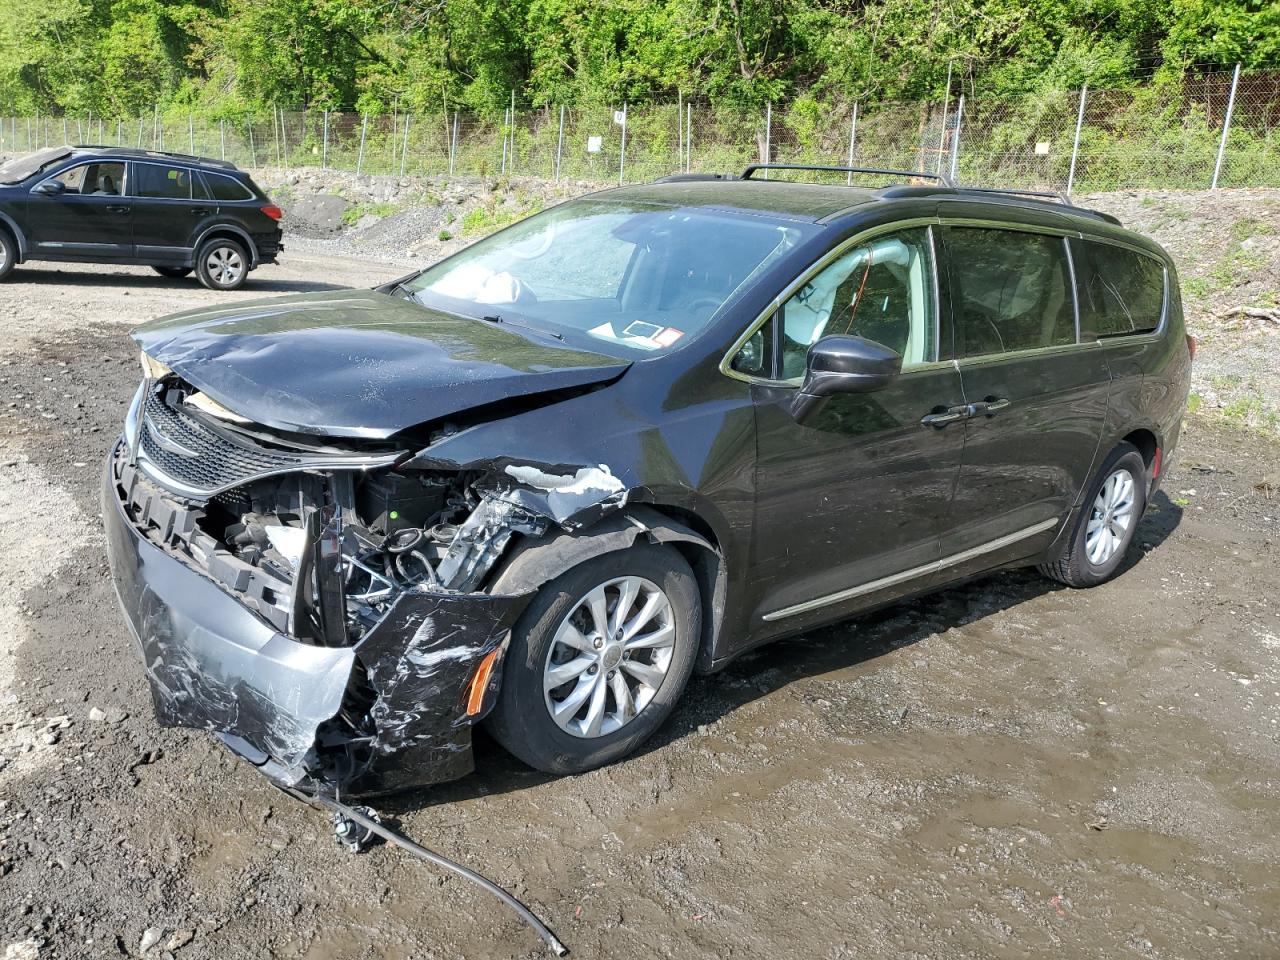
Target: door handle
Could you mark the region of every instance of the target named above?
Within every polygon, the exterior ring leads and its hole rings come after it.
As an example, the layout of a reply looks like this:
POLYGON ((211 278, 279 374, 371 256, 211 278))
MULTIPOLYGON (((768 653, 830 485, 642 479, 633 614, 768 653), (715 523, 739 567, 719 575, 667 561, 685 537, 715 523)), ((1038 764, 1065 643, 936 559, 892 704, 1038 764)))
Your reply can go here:
POLYGON ((191 214, 197 216, 202 216, 207 215, 211 212, 209 208, 197 207, 189 209, 191 214))
POLYGON ((969 405, 962 405, 948 408, 928 414, 921 418, 920 424, 924 426, 941 428, 951 423, 966 419, 971 415, 969 405))
POLYGON ((993 398, 970 404, 970 417, 978 417, 982 416, 991 417, 1009 407, 1012 402, 1006 398, 993 398))
POLYGON ((130 205, 113 204, 105 206, 108 212, 119 214, 125 214, 131 211, 130 205))

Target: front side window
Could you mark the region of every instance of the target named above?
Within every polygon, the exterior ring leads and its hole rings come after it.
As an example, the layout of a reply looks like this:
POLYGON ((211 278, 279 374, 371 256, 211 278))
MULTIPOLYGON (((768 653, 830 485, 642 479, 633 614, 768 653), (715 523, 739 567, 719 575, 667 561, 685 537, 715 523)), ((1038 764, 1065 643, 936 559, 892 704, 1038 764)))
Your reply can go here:
POLYGON ((191 200, 193 196, 192 190, 193 172, 185 168, 149 163, 134 163, 134 195, 147 198, 191 200))
POLYGON ((705 209, 595 199, 567 202, 472 245, 404 284, 410 295, 424 305, 462 315, 527 325, 557 335, 578 334, 603 350, 624 355, 667 351, 685 343, 708 323, 715 313, 765 267, 794 247, 802 231, 796 225, 705 209))
POLYGON ((980 357, 1076 343, 1075 318, 1065 246, 1061 237, 993 228, 954 227, 947 230, 947 242, 955 335, 954 349, 956 358, 980 357))
POLYGON ((1073 239, 1071 243, 1080 305, 1082 338, 1094 339, 1152 332, 1158 328, 1163 314, 1165 294, 1164 265, 1154 258, 1113 244, 1073 239))
POLYGON ((124 164, 117 162, 79 164, 62 171, 51 179, 55 180, 63 184, 65 194, 118 196, 122 187, 124 176, 124 164))
POLYGON ((881 236, 852 248, 804 283, 763 329, 760 344, 747 343, 734 365, 739 370, 756 354, 764 355, 773 324, 779 323, 778 379, 791 380, 804 377, 809 347, 827 335, 853 335, 880 343, 902 354, 904 368, 935 359, 935 335, 934 270, 929 230, 922 227, 881 236))

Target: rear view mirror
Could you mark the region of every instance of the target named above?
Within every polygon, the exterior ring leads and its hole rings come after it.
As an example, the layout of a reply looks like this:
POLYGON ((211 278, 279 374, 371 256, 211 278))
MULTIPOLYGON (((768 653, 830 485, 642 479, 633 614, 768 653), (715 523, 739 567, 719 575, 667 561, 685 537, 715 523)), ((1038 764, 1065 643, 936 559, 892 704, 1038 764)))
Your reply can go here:
POLYGON ((41 182, 34 188, 34 192, 47 195, 55 195, 63 193, 66 189, 65 184, 61 181, 52 179, 41 182))
POLYGON ((865 393, 881 389, 893 381, 901 371, 902 355, 877 342, 854 336, 833 335, 821 338, 809 348, 804 382, 792 401, 791 414, 797 422, 802 423, 818 411, 830 396, 843 393, 865 393))

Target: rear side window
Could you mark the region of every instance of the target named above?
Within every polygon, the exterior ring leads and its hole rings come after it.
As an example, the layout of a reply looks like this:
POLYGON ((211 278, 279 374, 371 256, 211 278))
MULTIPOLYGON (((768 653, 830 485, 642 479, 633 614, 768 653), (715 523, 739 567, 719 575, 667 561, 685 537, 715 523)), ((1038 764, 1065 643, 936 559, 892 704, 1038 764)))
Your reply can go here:
POLYGON ((1165 273, 1163 264, 1155 258, 1112 244, 1072 239, 1072 248, 1080 306, 1082 338, 1092 339, 1152 332, 1159 327, 1165 301, 1165 273))
POLYGON ((253 199, 253 195, 246 186, 233 178, 220 174, 206 172, 204 175, 214 200, 226 202, 248 200, 253 199))
POLYGON ((134 163, 135 179, 133 193, 137 197, 192 200, 194 172, 185 168, 149 163, 134 163))
POLYGON ((1076 343, 1075 316, 1065 244, 1060 237, 997 228, 949 228, 947 240, 955 335, 954 351, 957 358, 987 356, 1076 343))

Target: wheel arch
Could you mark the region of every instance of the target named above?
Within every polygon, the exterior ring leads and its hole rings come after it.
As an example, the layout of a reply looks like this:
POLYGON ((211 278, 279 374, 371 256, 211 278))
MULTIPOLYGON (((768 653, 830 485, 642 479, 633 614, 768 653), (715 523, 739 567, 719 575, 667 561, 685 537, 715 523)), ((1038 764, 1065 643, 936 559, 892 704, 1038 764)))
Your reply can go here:
POLYGON ((587 528, 537 539, 522 538, 510 555, 489 578, 487 588, 490 593, 524 593, 536 590, 568 569, 607 554, 627 549, 643 537, 652 543, 670 546, 682 555, 693 570, 702 606, 702 626, 695 666, 698 672, 709 672, 724 616, 727 578, 724 556, 709 526, 678 508, 645 504, 630 506, 621 512, 612 514, 587 528))
POLYGON ((224 223, 218 223, 206 227, 198 236, 192 248, 192 265, 194 266, 201 246, 208 241, 219 238, 232 239, 243 244, 247 249, 250 259, 250 269, 256 268, 259 264, 259 258, 257 247, 249 233, 237 225, 224 223))
POLYGON ((24 233, 13 218, 6 213, 0 212, 0 226, 4 227, 13 237, 17 246, 15 262, 20 263, 25 261, 28 251, 28 244, 24 233))

